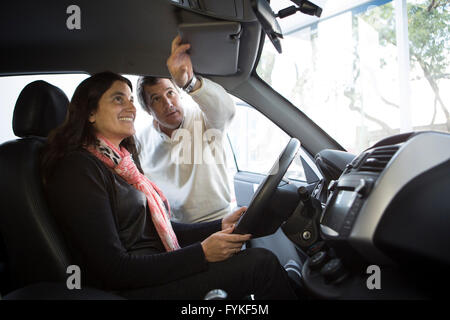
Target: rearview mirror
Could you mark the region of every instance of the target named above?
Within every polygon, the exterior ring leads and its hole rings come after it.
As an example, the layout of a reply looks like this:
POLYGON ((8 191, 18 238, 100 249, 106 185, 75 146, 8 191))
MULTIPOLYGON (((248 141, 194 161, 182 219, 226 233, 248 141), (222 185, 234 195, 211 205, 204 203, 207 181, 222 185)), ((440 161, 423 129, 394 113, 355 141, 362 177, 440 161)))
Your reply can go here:
POLYGON ((277 51, 280 53, 282 52, 281 44, 278 38, 283 38, 282 32, 277 20, 275 14, 272 10, 267 0, 252 0, 252 7, 254 12, 264 31, 273 44, 277 51))
POLYGON ((283 38, 282 31, 278 23, 277 18, 284 18, 294 14, 299 11, 305 14, 320 17, 322 13, 322 8, 307 0, 290 0, 298 6, 291 6, 281 10, 276 15, 272 10, 268 1, 269 0, 252 0, 252 8, 264 31, 278 52, 282 52, 280 40, 278 39, 283 38))
POLYGON ((320 17, 322 13, 322 8, 307 0, 290 0, 293 2, 298 6, 299 11, 305 14, 320 17))

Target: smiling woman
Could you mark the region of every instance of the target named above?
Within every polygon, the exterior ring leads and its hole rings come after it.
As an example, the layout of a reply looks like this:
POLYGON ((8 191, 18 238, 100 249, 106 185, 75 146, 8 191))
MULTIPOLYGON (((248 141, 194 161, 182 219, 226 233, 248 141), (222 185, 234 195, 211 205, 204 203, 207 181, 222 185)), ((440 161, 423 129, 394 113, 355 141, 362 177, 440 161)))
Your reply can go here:
POLYGON ((81 83, 73 95, 65 122, 51 133, 43 152, 42 163, 48 204, 73 254, 73 263, 82 269, 84 285, 115 291, 128 298, 201 299, 210 289, 223 288, 233 298, 241 298, 252 293, 263 299, 295 299, 288 276, 274 254, 261 248, 252 248, 241 251, 243 244, 250 239, 251 235, 232 234, 235 224, 246 208, 241 208, 215 221, 192 224, 170 222, 171 212, 169 203, 160 189, 143 174, 134 140, 134 121, 136 110, 133 103, 131 82, 120 75, 109 72, 92 75, 81 83))
POLYGON ((132 84, 126 77, 110 72, 102 72, 86 79, 77 87, 68 108, 68 116, 62 126, 50 133, 46 150, 43 157, 43 171, 44 177, 49 176, 57 162, 69 153, 83 147, 97 145, 96 135, 99 134, 110 140, 116 147, 123 146, 132 154, 140 171, 142 171, 137 156, 137 150, 134 138, 135 129, 132 121, 119 121, 120 117, 128 118, 135 117, 136 109, 131 101, 131 94, 132 84))
POLYGON ((136 109, 133 103, 133 98, 130 85, 125 82, 117 80, 112 85, 102 96, 98 104, 98 109, 92 112, 89 117, 89 121, 94 127, 96 132, 102 135, 114 144, 118 149, 122 140, 130 136, 134 135, 135 131, 134 124, 134 120, 136 116, 136 109))

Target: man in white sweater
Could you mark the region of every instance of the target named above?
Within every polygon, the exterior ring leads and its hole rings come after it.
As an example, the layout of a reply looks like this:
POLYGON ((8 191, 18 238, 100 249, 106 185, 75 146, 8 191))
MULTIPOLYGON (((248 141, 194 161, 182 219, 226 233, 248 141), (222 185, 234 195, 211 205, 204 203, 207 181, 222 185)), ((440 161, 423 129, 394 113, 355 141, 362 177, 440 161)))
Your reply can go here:
POLYGON ((177 36, 172 43, 172 52, 166 63, 173 79, 150 77, 141 77, 138 82, 138 99, 142 106, 153 118, 153 122, 137 136, 141 147, 140 161, 146 176, 162 189, 171 206, 174 221, 190 223, 215 220, 230 212, 231 193, 230 182, 227 173, 224 146, 226 136, 225 131, 235 115, 235 105, 233 100, 221 86, 205 78, 196 77, 193 72, 191 60, 186 52, 189 48, 189 44, 181 44, 181 39, 177 36), (194 108, 183 108, 178 87, 186 91, 199 106, 194 108))

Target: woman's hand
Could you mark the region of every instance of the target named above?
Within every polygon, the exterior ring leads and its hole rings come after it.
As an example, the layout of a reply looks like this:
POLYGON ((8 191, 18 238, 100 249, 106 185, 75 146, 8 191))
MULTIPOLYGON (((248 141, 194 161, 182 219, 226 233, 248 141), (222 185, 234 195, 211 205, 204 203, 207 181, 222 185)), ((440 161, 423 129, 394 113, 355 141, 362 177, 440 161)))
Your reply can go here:
POLYGON ((244 214, 247 209, 248 208, 244 206, 233 212, 225 216, 222 220, 222 230, 228 229, 229 228, 235 225, 238 221, 240 217, 244 214))
POLYGON ((190 44, 181 44, 181 40, 180 36, 176 36, 172 42, 171 49, 171 54, 167 61, 167 66, 173 80, 174 80, 178 87, 183 88, 192 77, 193 75, 193 69, 191 59, 187 51, 190 47, 190 44))
POLYGON ((203 241, 201 243, 205 256, 206 260, 209 262, 215 262, 222 261, 239 252, 243 244, 250 239, 251 235, 249 234, 242 235, 238 234, 232 234, 234 227, 231 227, 224 230, 217 232, 213 234, 203 241))

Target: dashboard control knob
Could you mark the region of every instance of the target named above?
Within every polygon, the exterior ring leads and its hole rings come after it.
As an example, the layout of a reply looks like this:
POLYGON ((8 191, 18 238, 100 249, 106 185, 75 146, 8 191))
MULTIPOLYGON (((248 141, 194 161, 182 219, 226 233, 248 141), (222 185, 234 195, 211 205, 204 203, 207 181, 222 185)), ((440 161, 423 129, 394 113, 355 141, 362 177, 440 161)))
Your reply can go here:
POLYGON ((337 258, 334 258, 327 262, 322 268, 320 272, 324 277, 327 283, 328 282, 333 282, 337 283, 344 279, 347 274, 347 273, 341 260, 337 258))
POLYGON ((297 190, 300 199, 303 204, 303 207, 302 214, 305 218, 312 219, 314 216, 314 209, 312 205, 311 197, 308 191, 305 186, 300 186, 297 190))
POLYGON ((312 270, 317 270, 321 268, 324 264, 327 261, 328 257, 327 253, 324 251, 320 251, 312 256, 310 259, 309 266, 312 270))
POLYGON ((298 194, 300 198, 303 202, 307 202, 310 198, 310 196, 306 187, 302 186, 300 186, 297 190, 298 194))

